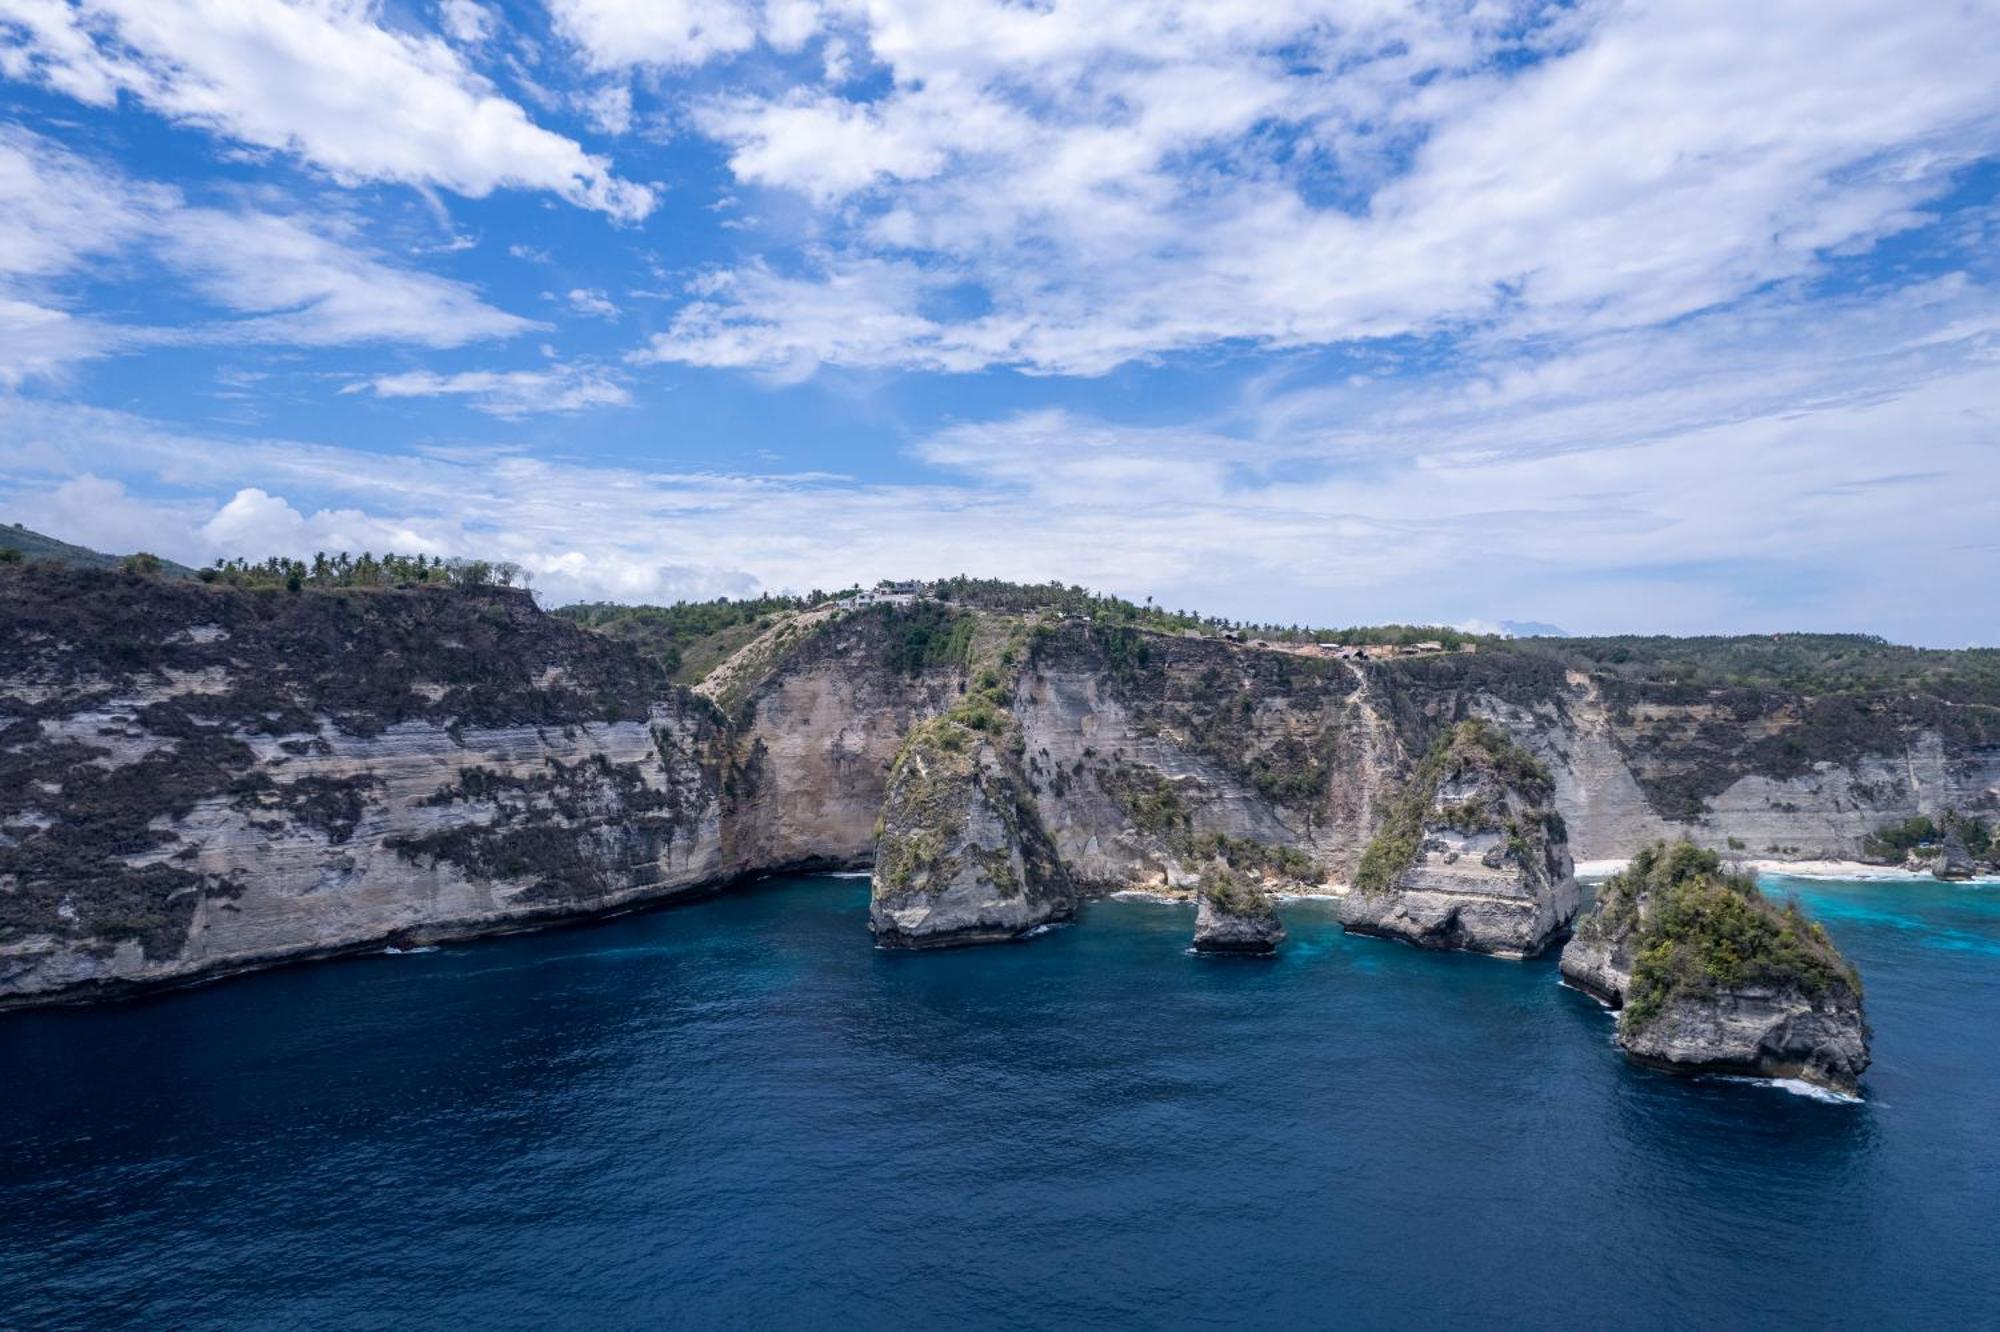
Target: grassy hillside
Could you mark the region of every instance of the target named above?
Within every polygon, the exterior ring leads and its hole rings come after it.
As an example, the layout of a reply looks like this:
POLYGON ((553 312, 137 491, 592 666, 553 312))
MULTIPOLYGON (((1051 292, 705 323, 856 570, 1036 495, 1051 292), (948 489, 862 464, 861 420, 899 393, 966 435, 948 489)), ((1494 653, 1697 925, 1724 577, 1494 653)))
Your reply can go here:
MULTIPOLYGON (((50 560, 81 567, 119 568, 127 557, 105 553, 59 540, 17 524, 0 526, 0 555, 9 550, 28 560, 50 560)), ((185 566, 159 558, 159 571, 180 576, 190 576, 193 571, 185 566)))

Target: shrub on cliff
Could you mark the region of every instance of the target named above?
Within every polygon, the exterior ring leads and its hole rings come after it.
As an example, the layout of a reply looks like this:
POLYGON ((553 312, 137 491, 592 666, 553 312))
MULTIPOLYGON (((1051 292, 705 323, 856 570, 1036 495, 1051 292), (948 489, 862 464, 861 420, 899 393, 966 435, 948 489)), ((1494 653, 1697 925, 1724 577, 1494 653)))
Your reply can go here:
POLYGON ((1204 870, 1199 879, 1197 891, 1218 910, 1229 915, 1261 919, 1275 915, 1275 909, 1268 893, 1259 884, 1218 860, 1204 870))

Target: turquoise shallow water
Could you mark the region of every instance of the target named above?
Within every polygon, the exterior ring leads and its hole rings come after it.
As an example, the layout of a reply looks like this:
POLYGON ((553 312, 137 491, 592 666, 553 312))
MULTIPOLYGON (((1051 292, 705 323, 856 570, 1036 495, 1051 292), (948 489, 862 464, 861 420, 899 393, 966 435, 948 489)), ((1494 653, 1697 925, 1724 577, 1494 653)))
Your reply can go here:
POLYGON ((1293 941, 1277 961, 1188 956, 1189 910, 1138 902, 1093 903, 1080 923, 1020 945, 910 957, 869 948, 861 879, 774 880, 713 901, 572 930, 286 970, 109 1008, 1 1016, 0 1327, 502 1327, 1974 1327, 2000 1322, 2000 888, 1788 881, 1864 971, 1877 1044, 1864 1105, 1830 1104, 1755 1084, 1682 1081, 1625 1065, 1595 1004, 1557 985, 1552 959, 1518 965, 1342 936, 1322 906, 1289 907, 1293 941))

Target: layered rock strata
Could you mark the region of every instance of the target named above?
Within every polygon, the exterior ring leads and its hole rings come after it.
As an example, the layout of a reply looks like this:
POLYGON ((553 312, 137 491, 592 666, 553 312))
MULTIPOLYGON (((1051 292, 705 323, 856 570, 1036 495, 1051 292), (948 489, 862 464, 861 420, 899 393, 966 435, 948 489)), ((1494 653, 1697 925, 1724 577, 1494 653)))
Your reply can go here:
POLYGON ((1350 931, 1400 939, 1423 947, 1474 951, 1515 958, 1535 955, 1566 934, 1581 903, 1562 819, 1550 803, 1553 783, 1546 769, 1489 723, 1463 721, 1436 743, 1392 808, 1383 829, 1370 844, 1340 909, 1343 926, 1350 931))

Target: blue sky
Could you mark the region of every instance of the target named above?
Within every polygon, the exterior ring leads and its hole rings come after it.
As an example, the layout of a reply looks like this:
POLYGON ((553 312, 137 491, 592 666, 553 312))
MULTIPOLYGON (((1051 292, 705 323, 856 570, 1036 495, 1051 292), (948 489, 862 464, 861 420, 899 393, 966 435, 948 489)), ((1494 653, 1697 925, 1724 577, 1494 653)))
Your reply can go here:
POLYGON ((2000 5, 1988 0, 1649 4, 1263 0, 1258 4, 869 0, 0 0, 0 516, 108 549, 150 548, 183 560, 350 547, 513 558, 548 599, 666 600, 960 571, 1076 582, 1239 616, 1318 622, 1547 620, 1581 632, 1856 628, 1929 644, 1998 643, 2000 396, 2000 5))

